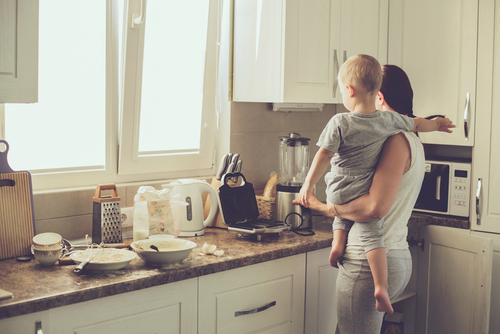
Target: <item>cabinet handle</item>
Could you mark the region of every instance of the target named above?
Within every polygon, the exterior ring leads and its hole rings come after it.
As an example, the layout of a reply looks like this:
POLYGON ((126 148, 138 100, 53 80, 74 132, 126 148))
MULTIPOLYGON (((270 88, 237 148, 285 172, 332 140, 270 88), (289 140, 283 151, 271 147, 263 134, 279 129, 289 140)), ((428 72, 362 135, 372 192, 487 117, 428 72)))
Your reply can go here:
POLYGON ((345 63, 347 60, 347 52, 345 49, 343 52, 343 62, 345 63))
POLYGON ((481 191, 482 179, 480 178, 478 178, 478 183, 476 195, 476 223, 477 225, 481 225, 480 210, 480 195, 481 191))
POLYGON ((146 1, 145 0, 141 0, 141 10, 139 15, 136 13, 132 14, 132 18, 131 27, 135 29, 139 25, 140 25, 144 22, 145 12, 146 1))
POLYGON ((464 113, 464 130, 465 140, 468 140, 468 111, 469 107, 470 95, 469 93, 466 93, 466 101, 464 113))
POLYGON ((263 311, 271 307, 276 305, 276 301, 272 301, 274 302, 270 302, 270 303, 258 308, 256 308, 249 310, 239 311, 235 312, 235 317, 239 316, 244 315, 262 312, 263 311))
POLYGON ((42 324, 41 321, 37 321, 36 323, 36 327, 35 330, 36 330, 35 334, 43 334, 42 328, 42 324))
POLYGON ((338 79, 339 67, 337 55, 337 51, 335 48, 334 53, 334 72, 336 73, 334 78, 333 93, 333 98, 337 97, 336 96, 336 92, 338 85, 338 79))

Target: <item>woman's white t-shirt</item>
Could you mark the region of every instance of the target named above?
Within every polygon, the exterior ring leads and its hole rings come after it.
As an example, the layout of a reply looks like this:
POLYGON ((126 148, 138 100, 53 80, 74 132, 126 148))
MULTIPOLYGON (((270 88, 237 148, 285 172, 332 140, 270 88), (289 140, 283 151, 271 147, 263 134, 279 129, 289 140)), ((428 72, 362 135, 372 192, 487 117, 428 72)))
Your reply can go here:
MULTIPOLYGON (((420 191, 425 171, 425 157, 423 147, 418 137, 412 132, 403 132, 408 140, 411 152, 411 161, 409 170, 402 176, 401 182, 394 202, 389 212, 384 218, 384 234, 383 239, 386 251, 393 249, 407 249, 407 224, 420 191)), ((363 223, 355 223, 349 232, 347 245, 344 255, 345 258, 354 259, 366 259, 365 251, 359 239, 356 226, 363 223)))

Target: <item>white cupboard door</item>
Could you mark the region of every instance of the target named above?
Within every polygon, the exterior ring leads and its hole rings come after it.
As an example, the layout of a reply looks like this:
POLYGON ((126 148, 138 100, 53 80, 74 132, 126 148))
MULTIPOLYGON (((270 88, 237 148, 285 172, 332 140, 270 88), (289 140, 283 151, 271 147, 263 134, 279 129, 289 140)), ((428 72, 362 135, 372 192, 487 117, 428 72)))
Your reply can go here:
POLYGON ((263 333, 284 334, 303 333, 304 319, 305 258, 305 253, 280 259, 204 276, 199 278, 199 309, 198 322, 199 332, 206 334, 213 333, 224 334, 263 333))
POLYGON ((0 320, 0 333, 4 334, 18 334, 33 333, 37 333, 37 328, 41 328, 43 333, 51 333, 50 329, 49 318, 49 311, 41 311, 43 312, 38 312, 4 319, 0 320), (39 323, 39 327, 37 327, 37 323, 39 323))
POLYGON ((477 31, 478 0, 402 0, 391 2, 389 50, 389 63, 401 66, 407 73, 412 85, 414 95, 413 108, 415 116, 446 115, 457 125, 452 134, 438 132, 421 133, 420 137, 424 143, 469 146, 474 146, 474 119, 475 111, 477 31))
POLYGON ((470 235, 470 230, 438 226, 427 226, 422 228, 425 247, 424 253, 419 255, 417 298, 417 334, 479 334, 488 332, 491 286, 492 244, 492 239, 470 235))
POLYGON ((492 272, 492 282, 494 282, 491 286, 490 318, 489 327, 489 333, 500 333, 500 284, 496 284, 500 279, 500 234, 495 234, 479 232, 472 232, 472 235, 485 238, 491 238, 493 241, 493 249, 492 272))
POLYGON ((64 333, 85 334, 134 334, 138 333, 145 334, 163 333, 168 334, 192 334, 197 333, 197 278, 191 279, 126 293, 79 303, 57 308, 50 310, 51 314, 52 334, 64 333))
POLYGON ((12 103, 21 102, 32 103, 38 101, 38 9, 39 7, 38 0, 4 0, 0 2, 0 103, 12 103))
POLYGON ((481 1, 479 27, 478 60, 477 107, 476 122, 478 130, 476 134, 476 142, 473 153, 473 170, 471 204, 471 217, 472 229, 476 230, 500 233, 500 174, 498 170, 500 163, 499 147, 500 143, 500 132, 498 128, 500 121, 500 96, 498 92, 500 88, 500 68, 498 60, 500 56, 500 25, 496 24, 500 18, 500 0, 495 0, 481 1))
POLYGON ((294 0, 286 2, 286 20, 284 71, 284 102, 342 103, 342 99, 338 89, 337 75, 342 63, 342 51, 340 47, 341 27, 341 0, 294 0))
POLYGON ((307 253, 306 288, 305 327, 305 333, 310 334, 335 333, 337 324, 336 293, 336 285, 338 269, 330 266, 329 261, 330 248, 326 248, 307 253))

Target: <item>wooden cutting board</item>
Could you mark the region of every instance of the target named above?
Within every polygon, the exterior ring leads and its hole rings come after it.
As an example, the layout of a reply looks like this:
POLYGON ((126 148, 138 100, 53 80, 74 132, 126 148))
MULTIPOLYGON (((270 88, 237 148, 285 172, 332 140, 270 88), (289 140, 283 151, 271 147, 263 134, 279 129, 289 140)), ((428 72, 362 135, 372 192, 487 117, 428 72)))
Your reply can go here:
POLYGON ((8 164, 7 157, 9 146, 5 140, 0 140, 0 259, 12 258, 18 256, 31 254, 31 249, 32 239, 35 233, 32 185, 31 180, 31 174, 26 171, 14 172, 8 164), (6 149, 2 151, 4 144, 6 149))

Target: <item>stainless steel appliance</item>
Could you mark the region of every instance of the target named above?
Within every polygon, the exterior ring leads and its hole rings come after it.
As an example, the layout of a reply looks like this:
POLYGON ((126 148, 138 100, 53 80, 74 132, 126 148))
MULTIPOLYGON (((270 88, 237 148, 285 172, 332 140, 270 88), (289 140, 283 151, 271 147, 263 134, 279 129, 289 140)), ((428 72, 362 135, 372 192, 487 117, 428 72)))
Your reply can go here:
POLYGON ((276 188, 275 219, 281 221, 291 224, 293 229, 302 228, 310 228, 312 225, 312 217, 311 210, 300 205, 293 204, 292 201, 297 198, 301 187, 309 170, 309 162, 310 158, 309 147, 309 143, 310 139, 302 137, 297 133, 290 133, 289 136, 279 137, 280 144, 279 149, 279 183, 276 188))
POLYGON ((465 217, 469 217, 471 182, 471 162, 457 162, 447 161, 427 160, 425 166, 426 170, 421 190, 413 211, 435 213, 465 217))

